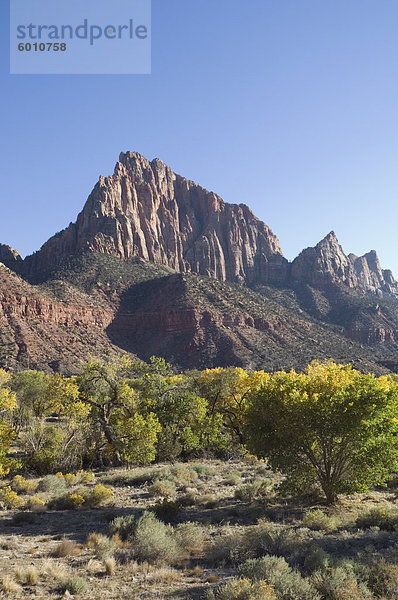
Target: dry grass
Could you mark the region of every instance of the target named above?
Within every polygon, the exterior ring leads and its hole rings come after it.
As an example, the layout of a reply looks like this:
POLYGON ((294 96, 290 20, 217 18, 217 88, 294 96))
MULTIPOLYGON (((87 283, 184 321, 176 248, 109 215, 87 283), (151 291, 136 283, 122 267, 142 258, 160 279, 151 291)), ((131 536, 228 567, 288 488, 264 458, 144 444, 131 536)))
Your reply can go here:
POLYGON ((9 596, 12 595, 18 594, 18 595, 22 592, 22 588, 12 577, 8 575, 4 575, 2 578, 1 583, 1 588, 4 593, 9 596))
POLYGON ((4 536, 0 537, 0 548, 3 550, 10 551, 14 551, 18 550, 19 545, 18 538, 15 536, 5 537, 7 536, 4 536))
POLYGON ((53 551, 52 556, 56 558, 61 558, 69 556, 76 556, 80 553, 80 549, 77 543, 73 540, 71 540, 65 537, 61 540, 53 551))
POLYGON ((181 581, 182 577, 181 573, 175 569, 166 567, 156 569, 154 572, 153 572, 148 575, 148 580, 153 584, 165 584, 170 585, 177 582, 181 581))
POLYGON ((3 581, 0 587, 0 598, 51 600, 60 596, 59 589, 77 589, 80 577, 88 583, 88 589, 75 597, 99 600, 154 600, 184 598, 204 598, 207 591, 237 576, 237 564, 255 555, 260 556, 270 548, 288 557, 293 553, 298 564, 309 570, 308 549, 315 545, 322 550, 314 558, 321 560, 323 551, 334 559, 367 560, 374 568, 373 579, 377 580, 382 570, 392 577, 398 558, 395 542, 396 533, 374 529, 359 530, 355 525, 357 516, 367 510, 380 507, 390 510, 396 506, 396 496, 390 489, 345 497, 333 508, 270 496, 266 500, 256 497, 251 506, 234 497, 235 489, 255 481, 270 480, 269 471, 260 463, 204 461, 198 465, 156 465, 148 469, 116 470, 97 475, 97 481, 110 485, 114 481, 114 506, 80 511, 52 511, 36 515, 28 521, 13 519, 15 512, 3 511, 0 515, 0 560, 3 581), (176 501, 182 503, 177 520, 169 527, 149 523, 139 539, 141 546, 135 544, 136 525, 144 512, 152 509, 157 501, 148 494, 150 486, 164 477, 176 485, 176 501), (161 552, 154 562, 147 552, 138 553, 151 538, 167 551, 172 540, 178 542, 178 551, 170 562, 163 560, 161 552), (318 509, 342 522, 338 529, 326 534, 325 524, 318 517, 309 530, 303 521, 305 514, 311 511, 312 521, 318 509), (126 538, 109 526, 116 518, 133 522, 126 538))
POLYGON ((104 565, 107 576, 112 576, 115 574, 116 568, 116 561, 114 557, 109 557, 104 560, 104 565))
POLYGON ((33 586, 37 584, 39 579, 39 572, 35 566, 30 566, 26 568, 22 567, 15 568, 15 577, 18 582, 22 584, 26 584, 30 586, 33 586))
POLYGON ((196 565, 192 570, 192 575, 195 577, 201 577, 203 574, 203 567, 199 566, 201 565, 196 565))
POLYGON ((42 561, 40 571, 41 574, 49 577, 57 581, 62 581, 67 578, 70 574, 70 569, 68 565, 63 562, 57 561, 53 559, 47 559, 42 561))

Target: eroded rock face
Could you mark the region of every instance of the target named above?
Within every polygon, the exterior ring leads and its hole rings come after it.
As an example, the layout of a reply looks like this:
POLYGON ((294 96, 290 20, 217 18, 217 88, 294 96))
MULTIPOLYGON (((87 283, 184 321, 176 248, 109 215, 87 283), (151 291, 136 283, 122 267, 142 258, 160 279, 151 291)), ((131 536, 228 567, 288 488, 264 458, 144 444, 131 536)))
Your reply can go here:
POLYGON ((372 346, 380 344, 389 344, 393 346, 397 346, 398 329, 387 329, 380 327, 371 328, 361 327, 356 327, 345 331, 345 335, 350 339, 365 345, 372 346))
POLYGON ((292 262, 290 279, 291 283, 306 283, 317 288, 324 288, 332 284, 343 284, 352 289, 356 288, 379 295, 388 294, 398 296, 398 284, 394 279, 390 270, 382 270, 376 252, 373 250, 363 256, 359 257, 352 254, 346 256, 336 237, 335 233, 332 231, 314 247, 303 250, 297 258, 292 262))
POLYGON ((251 283, 257 281, 268 283, 285 281, 287 262, 283 257, 279 241, 267 225, 257 219, 247 206, 227 204, 219 196, 176 174, 159 159, 150 162, 137 153, 121 153, 113 176, 100 178, 75 224, 50 239, 38 253, 26 259, 29 274, 48 271, 69 256, 86 249, 93 250, 123 258, 137 256, 155 263, 168 266, 179 272, 194 272, 221 280, 251 283))
POLYGON ((372 250, 363 256, 358 258, 351 254, 349 257, 352 263, 357 280, 358 286, 368 291, 375 293, 384 292, 395 295, 398 295, 398 284, 394 279, 390 270, 382 270, 375 250, 372 250))
POLYGON ((66 373, 75 373, 82 362, 94 356, 107 357, 115 355, 119 352, 109 341, 104 331, 114 317, 112 309, 98 307, 81 301, 60 302, 25 282, 2 263, 0 269, 0 366, 8 369, 35 368, 47 371, 60 370, 66 373))
POLYGON ((22 264, 22 258, 19 253, 19 252, 15 250, 8 245, 0 244, 0 262, 9 268, 14 269, 18 266, 22 264))

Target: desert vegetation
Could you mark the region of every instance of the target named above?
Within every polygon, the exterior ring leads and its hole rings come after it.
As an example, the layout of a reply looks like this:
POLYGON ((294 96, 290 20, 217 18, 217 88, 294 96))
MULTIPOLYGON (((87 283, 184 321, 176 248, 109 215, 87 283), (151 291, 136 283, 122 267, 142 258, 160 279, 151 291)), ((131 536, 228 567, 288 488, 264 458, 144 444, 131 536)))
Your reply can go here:
POLYGON ((0 469, 0 548, 1 566, 0 597, 54 598, 66 595, 97 599, 123 599, 175 597, 231 600, 348 600, 398 597, 398 566, 396 553, 398 518, 396 483, 398 449, 397 424, 398 383, 395 376, 376 377, 333 362, 312 363, 304 373, 250 371, 234 368, 176 373, 163 359, 153 358, 149 364, 125 359, 110 363, 89 361, 77 376, 49 375, 38 371, 0 372, 0 469))

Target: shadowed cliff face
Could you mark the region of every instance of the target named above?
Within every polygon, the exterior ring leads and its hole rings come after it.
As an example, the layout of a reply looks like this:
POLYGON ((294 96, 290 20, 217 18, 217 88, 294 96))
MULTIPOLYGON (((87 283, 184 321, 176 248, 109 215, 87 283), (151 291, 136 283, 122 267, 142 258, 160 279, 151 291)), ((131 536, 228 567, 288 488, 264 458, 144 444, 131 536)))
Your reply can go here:
POLYGON ((75 224, 50 239, 39 252, 26 260, 27 271, 32 278, 39 272, 50 271, 67 257, 87 249, 109 254, 123 259, 137 256, 160 265, 165 265, 179 272, 194 272, 221 280, 251 283, 257 281, 274 283, 285 280, 287 261, 283 258, 278 239, 266 225, 255 217, 246 205, 228 205, 217 195, 176 174, 157 158, 150 162, 137 153, 121 154, 112 177, 101 177, 87 201, 75 224))
POLYGON ((17 270, 22 264, 22 258, 19 253, 19 252, 15 250, 9 246, 2 244, 0 244, 0 263, 3 263, 7 267, 13 270, 17 270))

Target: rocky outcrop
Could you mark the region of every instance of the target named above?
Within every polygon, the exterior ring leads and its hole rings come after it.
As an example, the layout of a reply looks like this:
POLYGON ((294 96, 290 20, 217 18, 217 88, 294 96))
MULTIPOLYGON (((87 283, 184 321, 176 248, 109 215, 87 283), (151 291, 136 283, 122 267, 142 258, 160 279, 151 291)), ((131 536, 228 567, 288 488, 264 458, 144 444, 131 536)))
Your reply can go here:
POLYGON ((342 284, 349 288, 361 290, 382 296, 384 294, 392 295, 398 297, 398 283, 394 280, 391 271, 381 269, 376 252, 373 250, 363 256, 359 257, 352 254, 346 256, 336 237, 335 233, 332 231, 314 247, 304 249, 291 265, 290 282, 294 284, 305 283, 316 288, 325 288, 333 284, 342 284))
POLYGON ((355 287, 356 281, 353 269, 351 262, 344 253, 340 245, 334 232, 332 231, 314 247, 308 248, 302 251, 298 257, 293 262, 291 268, 291 281, 294 283, 306 283, 315 287, 322 287, 331 283, 339 282, 351 287, 355 287))
POLYGON ((121 153, 113 176, 100 178, 76 222, 49 240, 38 253, 26 259, 25 264, 30 278, 50 271, 70 256, 87 249, 113 255, 123 259, 137 256, 154 263, 167 266, 179 272, 194 272, 224 281, 277 283, 285 280, 287 264, 277 238, 265 224, 255 217, 246 205, 227 204, 219 196, 176 174, 159 159, 150 162, 136 152, 121 153))
POLYGON ((350 339, 365 345, 370 346, 382 344, 390 345, 396 347, 398 338, 398 329, 387 329, 380 327, 370 328, 372 327, 355 327, 345 331, 345 335, 350 339))
POLYGON ((22 262, 22 258, 19 253, 8 245, 0 244, 0 262, 9 268, 15 270, 17 270, 19 266, 21 266, 22 262))
POLYGON ((348 255, 352 264, 357 281, 357 285, 363 289, 377 294, 382 292, 394 295, 398 295, 398 284, 394 279, 391 270, 382 270, 375 250, 371 250, 371 251, 360 257, 359 258, 352 254, 348 255))

